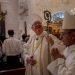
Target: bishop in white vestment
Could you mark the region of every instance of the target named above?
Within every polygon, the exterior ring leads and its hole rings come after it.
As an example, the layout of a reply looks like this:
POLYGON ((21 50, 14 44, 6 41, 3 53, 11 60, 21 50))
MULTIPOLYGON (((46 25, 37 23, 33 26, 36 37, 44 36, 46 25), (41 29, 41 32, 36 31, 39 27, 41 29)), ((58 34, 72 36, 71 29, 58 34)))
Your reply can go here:
POLYGON ((24 45, 24 55, 23 56, 25 60, 26 71, 26 75, 51 75, 51 74, 47 69, 47 65, 48 65, 50 61, 48 60, 51 60, 50 55, 50 49, 53 44, 53 42, 54 44, 57 40, 59 44, 60 43, 59 45, 58 43, 59 47, 63 48, 64 47, 61 43, 61 41, 60 41, 54 36, 50 34, 49 36, 46 32, 43 31, 42 23, 40 19, 41 18, 37 18, 36 20, 36 17, 32 24, 32 30, 36 33, 31 37, 30 38, 27 44, 24 45))
POLYGON ((56 49, 54 48, 51 53, 54 59, 54 61, 49 64, 47 68, 53 75, 75 75, 75 15, 70 14, 69 12, 65 12, 65 14, 62 27, 63 31, 61 37, 62 35, 62 40, 66 46, 65 51, 64 49, 63 55, 60 54, 58 50, 59 49, 56 49))

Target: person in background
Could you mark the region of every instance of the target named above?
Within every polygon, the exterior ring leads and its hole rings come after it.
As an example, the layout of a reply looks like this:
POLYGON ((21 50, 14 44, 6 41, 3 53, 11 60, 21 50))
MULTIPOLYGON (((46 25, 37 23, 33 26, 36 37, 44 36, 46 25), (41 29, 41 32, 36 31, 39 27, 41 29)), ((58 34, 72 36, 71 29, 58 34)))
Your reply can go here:
POLYGON ((58 39, 54 36, 52 34, 48 35, 48 33, 43 30, 43 26, 41 17, 37 15, 33 15, 35 16, 31 17, 31 23, 29 23, 33 26, 31 26, 32 30, 36 33, 34 35, 30 37, 29 41, 25 44, 24 45, 24 54, 23 55, 26 67, 26 75, 51 75, 51 73, 46 69, 48 68, 46 68, 49 63, 51 60, 49 57, 50 57, 50 49, 52 45, 56 42, 57 43, 58 41, 59 45, 58 43, 59 46, 60 44, 62 49, 63 45, 61 45, 61 43, 59 39, 58 39))
POLYGON ((47 68, 52 74, 53 75, 75 75, 75 15, 70 14, 69 12, 65 12, 63 23, 62 27, 62 31, 61 38, 64 43, 66 46, 65 50, 64 50, 63 54, 60 54, 60 53, 57 48, 53 48, 52 52, 51 53, 54 59, 54 61, 49 64, 47 68))
POLYGON ((22 34, 22 40, 21 41, 23 46, 27 41, 26 42, 27 35, 26 34, 22 34))
POLYGON ((8 30, 8 32, 9 38, 5 40, 4 40, 2 48, 4 49, 2 50, 4 55, 5 55, 8 69, 17 68, 22 66, 21 61, 20 62, 22 51, 23 51, 22 46, 20 40, 19 40, 15 38, 14 37, 14 31, 12 30, 8 30))
MULTIPOLYGON (((26 34, 22 34, 22 38, 21 43, 23 48, 25 47, 23 47, 26 42, 27 44, 27 35, 26 34)), ((24 61, 22 57, 22 62, 24 66, 24 61)))
POLYGON ((30 35, 27 35, 26 39, 26 43, 27 43, 30 37, 30 35))

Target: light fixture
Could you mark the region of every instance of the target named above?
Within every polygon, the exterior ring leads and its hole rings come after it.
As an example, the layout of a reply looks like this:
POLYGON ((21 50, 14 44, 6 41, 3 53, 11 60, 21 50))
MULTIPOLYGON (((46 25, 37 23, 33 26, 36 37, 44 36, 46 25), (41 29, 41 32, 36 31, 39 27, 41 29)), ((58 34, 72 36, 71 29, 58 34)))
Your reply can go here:
POLYGON ((71 13, 74 14, 75 14, 75 8, 73 8, 72 10, 71 8, 71 13))

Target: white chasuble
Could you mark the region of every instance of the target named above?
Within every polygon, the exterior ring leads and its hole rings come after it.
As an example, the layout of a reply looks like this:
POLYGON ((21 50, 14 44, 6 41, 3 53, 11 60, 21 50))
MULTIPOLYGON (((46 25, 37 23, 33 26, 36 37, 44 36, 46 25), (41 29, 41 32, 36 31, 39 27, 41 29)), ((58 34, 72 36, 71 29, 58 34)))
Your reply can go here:
POLYGON ((50 75, 47 69, 48 61, 48 43, 45 36, 40 36, 38 40, 36 40, 36 37, 33 37, 31 40, 30 44, 28 44, 28 51, 27 49, 29 57, 30 55, 34 55, 33 56, 37 63, 33 66, 31 66, 31 65, 26 63, 26 75, 50 75), (38 44, 37 45, 37 43, 38 43, 38 44))

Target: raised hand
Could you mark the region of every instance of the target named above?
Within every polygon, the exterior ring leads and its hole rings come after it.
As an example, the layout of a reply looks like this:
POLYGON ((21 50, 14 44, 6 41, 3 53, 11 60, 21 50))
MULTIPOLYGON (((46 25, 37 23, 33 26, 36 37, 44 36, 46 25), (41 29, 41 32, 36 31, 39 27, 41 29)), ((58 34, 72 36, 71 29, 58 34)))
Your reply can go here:
POLYGON ((57 58, 61 58, 65 59, 64 55, 60 54, 59 50, 56 48, 52 48, 51 53, 52 56, 55 61, 57 58))

